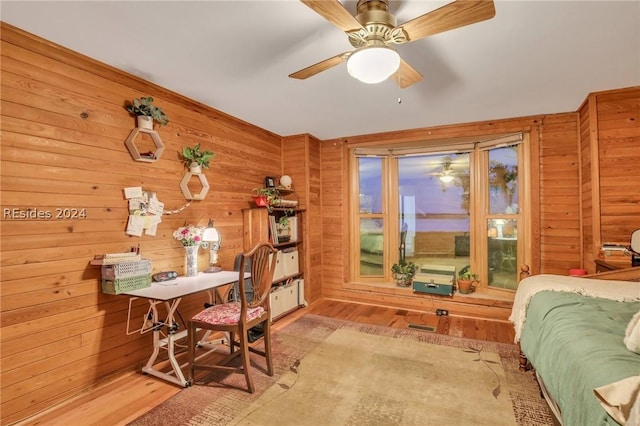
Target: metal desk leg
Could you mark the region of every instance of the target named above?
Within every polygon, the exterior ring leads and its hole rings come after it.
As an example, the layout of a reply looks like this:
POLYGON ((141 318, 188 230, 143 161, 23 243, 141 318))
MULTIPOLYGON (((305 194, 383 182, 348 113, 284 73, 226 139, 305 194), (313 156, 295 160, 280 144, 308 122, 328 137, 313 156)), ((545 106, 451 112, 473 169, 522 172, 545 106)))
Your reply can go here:
MULTIPOLYGON (((185 336, 188 330, 176 334, 173 325, 175 321, 174 314, 182 298, 177 298, 170 303, 165 301, 167 308, 167 315, 165 321, 154 326, 153 335, 153 352, 146 364, 142 369, 143 372, 160 378, 180 386, 186 387, 191 384, 185 378, 179 364, 175 356, 175 341, 185 336), (172 370, 167 373, 154 368, 160 348, 167 349, 168 357, 172 370), (167 338, 161 339, 160 334, 162 327, 167 327, 167 338)), ((161 302, 150 300, 151 307, 153 314, 154 320, 159 318, 156 304, 161 302)))

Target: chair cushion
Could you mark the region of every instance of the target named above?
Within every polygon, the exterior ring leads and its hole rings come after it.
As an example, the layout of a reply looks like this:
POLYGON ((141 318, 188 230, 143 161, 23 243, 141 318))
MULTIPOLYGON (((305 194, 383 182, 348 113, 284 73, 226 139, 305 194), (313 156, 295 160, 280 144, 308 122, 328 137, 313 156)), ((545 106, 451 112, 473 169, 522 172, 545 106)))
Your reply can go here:
MULTIPOLYGON (((232 302, 230 303, 214 305, 200 312, 193 317, 193 320, 213 324, 224 324, 229 325, 238 323, 240 318, 240 312, 241 306, 239 302, 232 302)), ((261 305, 257 307, 247 309, 247 320, 250 321, 261 316, 264 312, 264 309, 261 305)))

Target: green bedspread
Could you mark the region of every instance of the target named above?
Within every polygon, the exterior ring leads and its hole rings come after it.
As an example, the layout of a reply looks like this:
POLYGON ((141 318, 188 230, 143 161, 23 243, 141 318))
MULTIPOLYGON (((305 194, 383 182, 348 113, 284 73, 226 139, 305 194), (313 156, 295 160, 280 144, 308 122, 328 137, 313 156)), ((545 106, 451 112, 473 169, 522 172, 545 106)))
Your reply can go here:
POLYGON ((633 315, 640 310, 640 302, 621 302, 605 299, 587 297, 568 292, 543 291, 535 295, 530 301, 520 343, 523 351, 542 379, 549 393, 560 408, 565 426, 619 424, 605 412, 596 398, 593 389, 632 376, 640 375, 640 356, 628 350, 623 341, 626 328, 633 315))

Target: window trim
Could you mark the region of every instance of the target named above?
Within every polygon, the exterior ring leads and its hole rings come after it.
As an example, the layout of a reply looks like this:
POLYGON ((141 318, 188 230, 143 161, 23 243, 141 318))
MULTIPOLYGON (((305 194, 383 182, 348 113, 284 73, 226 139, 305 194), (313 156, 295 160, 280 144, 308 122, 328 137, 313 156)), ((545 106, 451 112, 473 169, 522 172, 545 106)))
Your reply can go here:
MULTIPOLYGON (((449 154, 468 152, 470 156, 470 175, 476 179, 482 179, 479 160, 475 157, 485 150, 523 144, 523 148, 518 155, 519 171, 518 175, 520 191, 521 216, 519 226, 518 253, 523 264, 531 264, 531 247, 524 241, 531 241, 532 233, 530 228, 535 218, 524 212, 531 201, 531 179, 526 175, 530 169, 529 161, 532 157, 531 149, 537 136, 534 129, 525 129, 523 131, 471 138, 453 138, 449 140, 437 140, 409 143, 366 144, 348 148, 348 169, 351 184, 347 214, 350 220, 349 239, 352 265, 358 265, 360 261, 359 244, 359 215, 354 213, 357 208, 354 204, 358 198, 359 187, 357 159, 361 157, 378 157, 391 159, 406 156, 449 154)), ((360 277, 358 267, 348 267, 348 274, 351 283, 368 284, 391 289, 393 281, 390 270, 391 248, 398 245, 398 235, 388 237, 389 229, 385 222, 398 216, 399 209, 395 202, 392 207, 388 201, 390 188, 397 187, 397 160, 388 163, 389 172, 382 172, 388 178, 383 180, 383 214, 385 218, 384 237, 384 264, 390 266, 384 269, 384 283, 378 275, 374 278, 360 277), (390 173, 395 168, 396 174, 390 173)), ((472 213, 470 219, 470 235, 483 231, 486 207, 481 205, 478 197, 474 190, 470 195, 469 205, 472 212, 480 213, 480 215, 472 213)), ((471 265, 486 265, 486 250, 472 250, 469 260, 471 265), (479 257, 484 257, 485 262, 481 263, 479 257)), ((512 291, 485 285, 481 287, 484 294, 514 292, 512 291)))

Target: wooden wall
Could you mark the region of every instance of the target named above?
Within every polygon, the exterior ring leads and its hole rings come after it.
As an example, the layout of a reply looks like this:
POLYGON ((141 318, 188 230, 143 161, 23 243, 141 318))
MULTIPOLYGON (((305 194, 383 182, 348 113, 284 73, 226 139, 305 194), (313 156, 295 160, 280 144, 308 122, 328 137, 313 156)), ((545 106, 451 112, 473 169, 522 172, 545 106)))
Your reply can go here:
POLYGON ((305 210, 303 214, 304 222, 302 251, 301 255, 304 260, 305 300, 311 303, 321 298, 321 287, 320 283, 321 267, 322 229, 320 222, 320 141, 312 136, 306 134, 290 136, 283 138, 283 173, 291 176, 296 193, 299 200, 299 207, 305 210))
POLYGON ((567 274, 570 268, 582 267, 591 272, 595 271, 594 259, 602 240, 628 241, 631 231, 640 228, 640 193, 637 189, 640 159, 640 88, 628 88, 590 95, 584 105, 574 112, 374 134, 324 141, 322 145, 322 215, 324 235, 322 290, 324 297, 412 309, 453 308, 480 315, 483 307, 464 307, 451 300, 435 296, 415 295, 395 289, 358 286, 348 282, 348 234, 342 225, 347 219, 347 148, 365 144, 401 143, 488 135, 521 131, 531 133, 532 162, 529 174, 533 182, 531 190, 533 204, 530 212, 532 245, 531 264, 533 273, 567 274))
MULTIPOLYGON (((1 175, 2 179, 1 262, 1 424, 7 424, 54 405, 116 371, 139 368, 151 352, 151 334, 125 336, 128 297, 105 295, 100 292, 100 268, 88 264, 95 254, 125 251, 139 243, 143 256, 152 260, 154 271, 173 270, 183 273, 184 251, 179 242, 172 238, 172 232, 186 222, 204 226, 211 217, 223 237, 220 265, 231 270, 236 253, 242 250, 242 209, 249 207, 251 189, 263 185, 264 176, 280 176, 282 169, 282 137, 202 105, 177 94, 6 25, 2 23, 1 58, 1 175), (211 189, 204 201, 197 201, 177 214, 163 217, 156 236, 128 237, 124 234, 128 213, 124 187, 139 186, 156 192, 167 209, 177 209, 186 203, 178 185, 186 170, 177 155, 183 147, 199 144, 217 154, 206 174, 211 189), (128 99, 150 95, 171 119, 169 125, 156 128, 166 147, 163 156, 155 163, 133 162, 124 143, 136 120, 122 107, 128 99), (52 219, 12 219, 6 210, 54 212, 52 219), (86 208, 86 219, 55 219, 56 208, 86 208)), ((202 308, 206 295, 187 297, 181 305, 180 314, 186 319, 202 308)), ((208 250, 200 250, 200 270, 209 264, 208 250)), ((147 307, 141 300, 133 319, 141 319, 147 307)))
POLYGON ((540 225, 534 231, 540 235, 539 257, 541 261, 534 266, 542 273, 548 273, 566 275, 570 268, 581 268, 581 249, 579 167, 580 162, 577 142, 578 134, 577 113, 548 116, 544 118, 540 127, 539 160, 539 184, 538 189, 540 209, 540 225))
MULTIPOLYGON (((347 284, 346 147, 374 141, 401 142, 497 134, 521 131, 530 132, 535 145, 533 175, 541 186, 534 188, 533 272, 564 273, 579 262, 590 269, 593 240, 621 238, 639 226, 639 192, 633 182, 639 179, 638 88, 592 95, 577 113, 537 116, 404 131, 320 141, 308 134, 284 138, 205 106, 170 91, 3 24, 1 44, 1 165, 3 218, 0 222, 1 330, 1 424, 10 423, 41 411, 118 371, 141 367, 149 354, 151 335, 125 335, 128 298, 101 294, 99 285, 100 271, 87 263, 95 254, 122 251, 140 243, 142 254, 153 261, 154 270, 183 270, 183 248, 170 234, 186 222, 204 226, 211 217, 224 238, 219 263, 229 269, 237 252, 242 250, 242 209, 249 207, 251 189, 262 185, 264 176, 291 175, 305 211, 305 290, 309 302, 325 297, 429 311, 439 307, 461 308, 459 300, 444 305, 433 297, 412 297, 397 289, 365 289, 347 284), (156 236, 128 237, 124 233, 128 211, 122 188, 136 185, 156 192, 168 209, 178 209, 186 204, 178 185, 185 171, 177 152, 198 143, 217 154, 206 174, 211 187, 206 200, 195 202, 176 215, 164 216, 156 236), (166 148, 162 158, 154 163, 134 162, 123 144, 136 122, 123 107, 124 101, 150 94, 171 119, 168 126, 157 128, 166 148), (5 209, 53 211, 57 208, 85 208, 86 219, 12 219, 5 209), (588 201, 597 192, 596 202, 588 201)), ((203 296, 186 297, 179 310, 185 319, 202 307, 203 296)), ((477 305, 471 313, 481 316, 497 306, 491 301, 492 306, 477 305)), ((208 265, 208 252, 200 251, 200 268, 208 265)), ((134 318, 141 318, 147 307, 143 304, 135 308, 134 318)))
MULTIPOLYGON (((349 148, 370 144, 376 144, 425 142, 449 139, 480 137, 490 135, 501 135, 523 131, 532 133, 537 142, 546 117, 542 116, 529 117, 409 130, 356 136, 325 141, 321 144, 322 183, 323 259, 322 291, 323 297, 396 307, 400 309, 411 309, 434 311, 438 308, 448 309, 454 312, 480 316, 496 316, 506 320, 510 312, 511 302, 476 300, 477 304, 471 305, 459 297, 449 298, 423 294, 414 294, 408 289, 350 283, 348 277, 348 262, 350 258, 348 247, 348 231, 344 224, 348 223, 347 208, 347 197, 349 180, 347 166, 349 148), (490 303, 501 312, 490 312, 490 303)), ((577 151, 577 135, 574 134, 568 141, 577 151)), ((539 202, 532 206, 533 217, 538 218, 539 202)), ((539 232, 537 232, 535 245, 539 247, 539 232)), ((540 152, 534 152, 536 164, 540 152)))
POLYGON ((592 266, 602 242, 628 242, 630 234, 635 230, 640 228, 640 191, 637 186, 640 181, 640 104, 640 88, 606 91, 589 95, 580 109, 580 147, 582 160, 581 175, 583 242, 583 258, 589 272, 595 272, 592 266))

